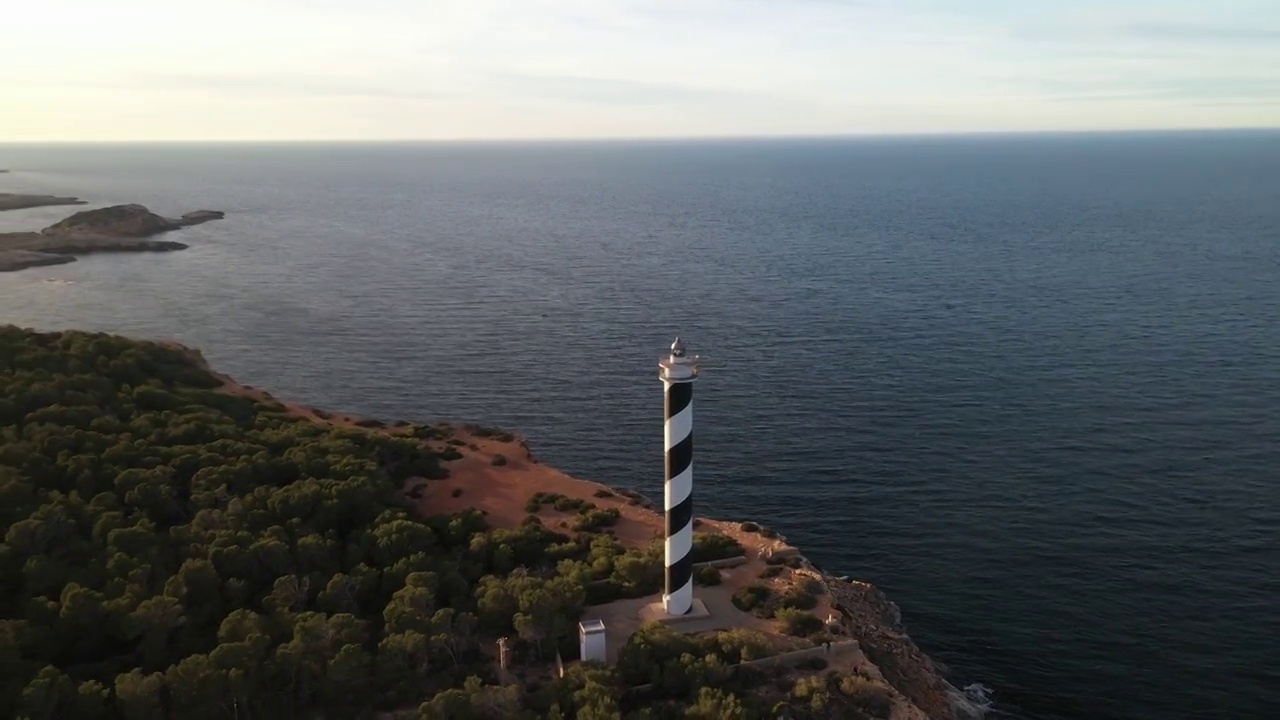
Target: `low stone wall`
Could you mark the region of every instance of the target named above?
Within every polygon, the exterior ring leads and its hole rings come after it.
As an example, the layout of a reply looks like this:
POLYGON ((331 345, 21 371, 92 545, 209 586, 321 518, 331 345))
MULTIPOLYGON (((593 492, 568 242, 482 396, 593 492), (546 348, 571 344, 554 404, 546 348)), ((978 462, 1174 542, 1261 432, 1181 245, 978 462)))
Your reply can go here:
POLYGON ((743 556, 734 557, 702 562, 692 564, 695 570, 702 567, 710 567, 719 569, 736 567, 748 562, 747 557, 743 556))
POLYGON ((832 653, 848 648, 858 648, 858 643, 855 639, 838 642, 834 642, 829 645, 819 645, 811 648, 807 648, 740 663, 739 666, 748 667, 767 667, 783 665, 791 666, 810 658, 825 657, 832 653))

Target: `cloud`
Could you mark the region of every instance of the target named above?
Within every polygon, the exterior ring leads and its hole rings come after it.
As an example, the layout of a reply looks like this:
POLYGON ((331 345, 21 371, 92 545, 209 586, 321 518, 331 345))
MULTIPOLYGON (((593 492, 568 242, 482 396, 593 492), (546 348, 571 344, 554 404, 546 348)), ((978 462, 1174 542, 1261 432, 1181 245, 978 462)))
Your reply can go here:
POLYGON ((1280 29, 1261 27, 1202 25, 1186 23, 1158 22, 1143 22, 1120 25, 1117 29, 1117 33, 1122 36, 1136 39, 1175 42, 1203 42, 1226 43, 1255 42, 1269 43, 1280 42, 1280 29))
POLYGON ((1225 103, 1271 104, 1280 102, 1280 78, 1252 76, 1182 76, 1163 78, 1094 80, 1059 78, 1043 78, 1022 83, 1047 93, 1047 99, 1054 102, 1103 102, 1129 100, 1156 100, 1176 102, 1180 104, 1225 103))
POLYGON ((559 100, 604 105, 659 105, 730 101, 750 97, 746 93, 690 87, 674 84, 607 78, 561 75, 510 73, 492 73, 490 77, 501 92, 518 94, 529 98, 559 100))
POLYGON ((385 100, 429 100, 448 99, 458 96, 455 92, 418 87, 410 79, 400 85, 356 77, 342 79, 326 76, 273 74, 235 75, 229 74, 176 73, 144 76, 138 79, 140 84, 214 93, 226 96, 260 99, 297 98, 385 100))
POLYGON ((1066 21, 1053 23, 1042 20, 1010 26, 1010 33, 1015 39, 1036 42, 1062 42, 1071 44, 1108 45, 1134 51, 1133 43, 1141 43, 1186 48, 1199 45, 1225 46, 1229 49, 1238 47, 1243 44, 1269 46, 1280 42, 1280 27, 1269 26, 1264 22, 1257 26, 1165 21, 1132 20, 1117 18, 1090 22, 1066 21))

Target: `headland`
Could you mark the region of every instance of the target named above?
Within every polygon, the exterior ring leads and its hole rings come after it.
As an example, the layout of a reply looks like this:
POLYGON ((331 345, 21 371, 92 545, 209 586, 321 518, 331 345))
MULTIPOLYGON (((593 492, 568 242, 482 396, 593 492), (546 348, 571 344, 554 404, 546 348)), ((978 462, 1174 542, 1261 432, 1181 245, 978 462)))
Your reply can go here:
MULTIPOLYGON (((20 232, 0 233, 0 272, 14 271, 32 267, 73 262, 77 255, 105 252, 163 252, 186 249, 187 245, 179 242, 149 239, 156 235, 224 217, 221 211, 201 210, 187 213, 176 219, 163 217, 138 204, 125 204, 78 212, 38 232, 20 232)), ((66 197, 75 203, 48 202, 43 204, 77 204, 81 201, 66 197)))
MULTIPOLYGON (((856 673, 888 688, 893 701, 889 720, 962 720, 982 715, 946 677, 944 670, 922 651, 905 631, 899 607, 872 583, 826 573, 778 533, 757 523, 695 517, 695 534, 730 538, 742 548, 740 556, 696 565, 719 570, 715 585, 698 585, 694 595, 712 609, 716 621, 687 628, 685 632, 736 629, 755 631, 775 640, 774 651, 803 658, 823 657, 826 670, 856 673), (761 590, 774 600, 808 592, 816 599, 810 613, 825 623, 821 635, 833 651, 806 656, 822 646, 818 632, 811 641, 791 635, 777 615, 740 607, 739 598, 761 590)), ((425 443, 435 450, 456 453, 443 479, 409 478, 401 490, 422 517, 479 510, 493 528, 514 530, 528 524, 532 514, 545 526, 572 533, 587 512, 617 514, 605 532, 627 548, 661 547, 665 519, 660 509, 642 494, 571 476, 537 460, 525 438, 507 431, 475 425, 436 424, 425 443)), ((222 392, 280 406, 292 416, 328 427, 405 436, 422 435, 417 426, 401 421, 392 423, 351 413, 337 413, 278 399, 262 389, 249 387, 211 369, 199 351, 176 343, 165 343, 217 378, 222 392)), ((659 595, 588 605, 583 618, 607 618, 609 659, 616 662, 619 650, 641 626, 636 610, 661 599, 659 595)))

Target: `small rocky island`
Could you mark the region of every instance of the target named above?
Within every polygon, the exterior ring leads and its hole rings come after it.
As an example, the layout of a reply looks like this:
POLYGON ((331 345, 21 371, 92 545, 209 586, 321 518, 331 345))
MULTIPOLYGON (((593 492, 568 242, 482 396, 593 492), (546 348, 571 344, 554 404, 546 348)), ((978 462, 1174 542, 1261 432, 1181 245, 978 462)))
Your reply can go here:
POLYGON ((38 232, 0 233, 0 272, 14 271, 32 267, 73 262, 76 255, 100 252, 135 252, 180 250, 189 247, 179 242, 147 239, 162 233, 224 217, 221 211, 201 210, 188 213, 176 219, 162 217, 139 204, 127 204, 79 212, 38 232))
MULTIPOLYGON (((0 211, 25 209, 35 207, 65 205, 81 205, 88 203, 76 197, 65 197, 49 195, 0 193, 0 211)), ((0 173, 8 172, 0 169, 0 173)))

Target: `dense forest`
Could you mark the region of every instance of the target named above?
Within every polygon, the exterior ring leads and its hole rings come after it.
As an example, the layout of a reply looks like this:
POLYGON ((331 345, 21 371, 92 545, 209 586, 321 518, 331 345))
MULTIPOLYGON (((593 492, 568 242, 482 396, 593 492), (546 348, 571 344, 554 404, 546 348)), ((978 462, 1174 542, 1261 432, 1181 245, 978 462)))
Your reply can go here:
MULTIPOLYGON (((284 406, 219 391, 220 382, 182 350, 103 334, 45 333, 0 326, 0 582, 0 717, 152 720, 163 718, 348 718, 397 711, 397 718, 650 718, 881 717, 888 711, 883 688, 854 675, 820 674, 785 683, 734 663, 769 652, 759 636, 744 630, 691 638, 648 625, 623 649, 617 667, 568 662, 576 658, 576 625, 588 603, 655 593, 662 578, 660 547, 626 548, 605 531, 609 516, 586 507, 573 535, 554 532, 532 515, 518 528, 490 528, 482 512, 418 517, 401 492, 409 478, 442 479, 453 451, 446 426, 410 426, 398 432, 334 427, 291 415, 284 406), (506 636, 513 642, 516 677, 499 677, 494 640, 506 636), (563 676, 551 671, 557 654, 570 666, 563 676)), ((700 537, 704 555, 721 544, 700 537)))

